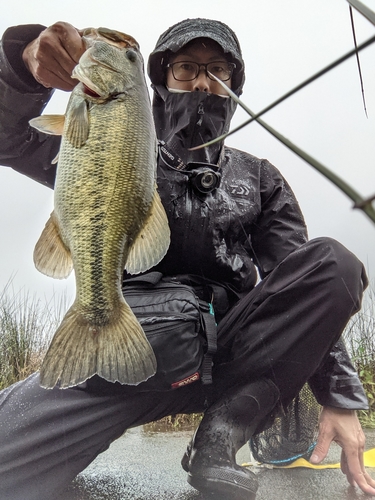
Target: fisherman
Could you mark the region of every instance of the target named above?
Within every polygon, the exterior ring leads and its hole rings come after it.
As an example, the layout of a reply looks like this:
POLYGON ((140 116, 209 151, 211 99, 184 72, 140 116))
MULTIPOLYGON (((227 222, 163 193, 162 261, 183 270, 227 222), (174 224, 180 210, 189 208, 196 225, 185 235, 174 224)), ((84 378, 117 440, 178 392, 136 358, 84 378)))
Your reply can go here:
MULTIPOLYGON (((324 459, 333 440, 342 447, 341 467, 349 482, 368 494, 375 495, 375 482, 365 470, 363 460, 365 438, 355 411, 368 408, 365 394, 340 337, 349 319, 360 307, 362 294, 367 282, 362 263, 338 242, 329 238, 308 239, 304 219, 290 187, 277 169, 268 162, 219 143, 196 151, 190 149, 227 131, 236 106, 210 74, 216 74, 239 96, 244 83, 244 63, 237 37, 230 28, 221 22, 203 19, 188 19, 171 27, 161 35, 149 59, 148 69, 154 92, 153 113, 161 148, 158 160, 158 188, 169 219, 172 237, 170 249, 156 269, 168 275, 190 273, 221 282, 234 292, 228 296, 228 305, 218 318, 218 351, 214 360, 212 393, 209 407, 205 409, 206 393, 202 385, 196 382, 174 391, 145 392, 95 377, 74 388, 45 390, 40 387, 38 373, 0 393, 0 498, 10 500, 35 500, 55 498, 93 460, 127 429, 172 414, 206 411, 182 461, 191 485, 214 498, 253 499, 257 488, 256 475, 235 463, 235 453, 252 435, 263 429, 280 409, 285 408, 307 381, 322 407, 318 442, 310 460, 315 464, 324 459), (192 165, 211 174, 204 182, 179 170, 192 165)), ((5 31, 0 49, 0 163, 53 188, 56 167, 51 163, 59 150, 59 138, 36 133, 27 122, 41 113, 55 89, 72 90, 76 83, 70 76, 84 49, 79 31, 69 24, 59 22, 48 28, 38 25, 16 26, 5 31)))

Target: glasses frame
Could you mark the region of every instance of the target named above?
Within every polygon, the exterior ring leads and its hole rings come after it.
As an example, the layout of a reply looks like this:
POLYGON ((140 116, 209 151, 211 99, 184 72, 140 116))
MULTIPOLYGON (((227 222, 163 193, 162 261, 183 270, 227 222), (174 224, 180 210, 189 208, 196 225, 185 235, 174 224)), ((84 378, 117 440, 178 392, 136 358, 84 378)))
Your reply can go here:
POLYGON ((210 76, 210 72, 208 71, 207 66, 212 64, 225 62, 228 66, 230 71, 229 77, 225 79, 219 79, 224 82, 229 80, 232 78, 233 72, 237 65, 234 63, 221 60, 216 61, 212 61, 208 63, 198 63, 194 61, 187 61, 183 60, 181 61, 177 61, 172 63, 168 63, 165 68, 170 68, 173 76, 175 80, 183 82, 192 81, 198 78, 200 72, 203 67, 206 74, 209 79, 213 81, 217 81, 210 76), (195 77, 189 79, 185 79, 181 80, 181 79, 175 77, 173 65, 180 64, 182 63, 188 63, 197 65, 198 69, 195 77))

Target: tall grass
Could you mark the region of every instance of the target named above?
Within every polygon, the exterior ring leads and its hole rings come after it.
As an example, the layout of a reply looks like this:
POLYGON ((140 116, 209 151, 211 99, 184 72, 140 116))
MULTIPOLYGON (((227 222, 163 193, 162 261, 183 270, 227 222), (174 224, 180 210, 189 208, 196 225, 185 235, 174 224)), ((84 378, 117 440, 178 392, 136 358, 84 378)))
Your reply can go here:
POLYGON ((41 300, 33 297, 28 293, 24 291, 15 292, 10 281, 0 294, 0 389, 25 378, 39 368, 52 336, 60 320, 63 298, 57 305, 54 297, 48 302, 43 304, 41 300))
POLYGON ((375 288, 372 284, 365 294, 362 309, 352 318, 348 324, 344 334, 344 339, 353 363, 359 375, 369 401, 369 411, 359 411, 359 418, 364 426, 375 428, 375 288))

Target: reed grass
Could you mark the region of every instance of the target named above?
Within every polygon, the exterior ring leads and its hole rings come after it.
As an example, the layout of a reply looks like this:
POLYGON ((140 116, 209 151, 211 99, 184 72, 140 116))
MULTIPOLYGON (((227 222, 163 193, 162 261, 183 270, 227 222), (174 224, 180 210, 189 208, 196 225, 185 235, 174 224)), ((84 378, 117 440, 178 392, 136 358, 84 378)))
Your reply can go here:
POLYGON ((368 427, 375 428, 375 286, 374 282, 365 293, 362 308, 349 322, 344 333, 344 338, 349 354, 361 380, 369 402, 369 410, 358 412, 359 418, 364 427, 368 427))
POLYGON ((0 294, 0 390, 16 382, 25 378, 39 368, 52 336, 60 320, 63 299, 57 302, 55 297, 46 303, 32 296, 27 292, 23 290, 16 292, 10 280, 0 294))

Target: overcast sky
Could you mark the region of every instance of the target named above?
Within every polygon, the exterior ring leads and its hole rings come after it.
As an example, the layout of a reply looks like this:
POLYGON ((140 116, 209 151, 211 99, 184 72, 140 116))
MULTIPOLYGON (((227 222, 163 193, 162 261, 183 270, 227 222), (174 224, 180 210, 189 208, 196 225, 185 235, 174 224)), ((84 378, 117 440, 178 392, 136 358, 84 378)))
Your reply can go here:
MULTIPOLYGON (((137 39, 146 61, 160 33, 176 22, 188 17, 207 17, 225 22, 237 33, 243 49, 247 79, 242 99, 254 111, 258 111, 325 66, 353 48, 353 44, 348 3, 344 0, 250 0, 204 2, 197 0, 184 1, 140 0, 136 2, 87 0, 66 0, 62 2, 47 0, 13 0, 2 13, 0 21, 1 34, 10 25, 37 23, 48 26, 59 20, 67 21, 78 28, 103 26, 129 33, 137 39)), ((375 194, 375 44, 360 53, 368 116, 364 112, 356 60, 352 58, 262 117, 281 133, 343 178, 365 197, 375 194)), ((252 124, 226 140, 227 144, 268 159, 284 174, 298 198, 306 219, 310 237, 330 236, 342 242, 364 262, 371 279, 375 280, 375 225, 360 211, 352 209, 352 202, 328 180, 296 156, 256 124, 252 124)), ((0 232, 1 236, 0 289, 12 278, 15 290, 23 288, 42 298, 67 291, 68 297, 74 296, 74 278, 60 282, 44 276, 34 269, 32 258, 33 248, 53 207, 53 191, 5 167, 0 169, 0 232)), ((358 44, 375 34, 375 27, 356 12, 354 12, 358 44)), ((64 113, 68 94, 57 91, 45 112, 64 113)), ((243 122, 248 116, 241 110, 237 110, 232 126, 243 122)), ((366 5, 375 11, 375 0, 362 0, 366 5)))

